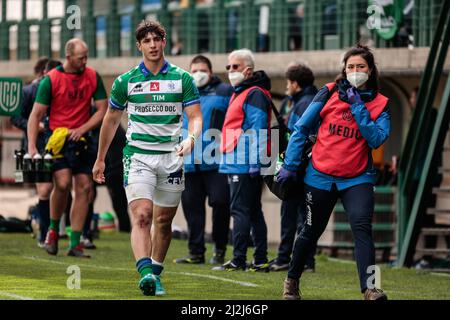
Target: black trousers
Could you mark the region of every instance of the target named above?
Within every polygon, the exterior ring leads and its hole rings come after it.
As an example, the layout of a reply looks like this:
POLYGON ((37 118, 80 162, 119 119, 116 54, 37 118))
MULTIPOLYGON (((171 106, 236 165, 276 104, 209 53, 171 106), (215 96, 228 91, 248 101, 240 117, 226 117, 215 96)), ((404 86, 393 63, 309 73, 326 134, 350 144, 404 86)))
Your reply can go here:
POLYGON ((225 251, 228 240, 229 226, 230 222, 229 199, 229 190, 227 182, 227 176, 214 171, 198 171, 185 174, 185 190, 183 191, 181 199, 183 211, 188 225, 188 245, 190 254, 199 255, 203 255, 206 250, 205 243, 205 224, 206 218, 205 201, 208 196, 208 203, 212 208, 212 236, 216 251, 221 250, 225 251))
POLYGON ((230 203, 230 209, 233 220, 233 263, 243 267, 246 262, 247 249, 249 244, 250 233, 255 247, 253 260, 254 264, 261 264, 267 262, 267 228, 262 210, 261 199, 263 181, 261 176, 256 177, 252 177, 248 174, 241 174, 237 175, 229 175, 230 191, 231 200, 230 203))
MULTIPOLYGON (((299 199, 298 198, 282 201, 281 210, 281 240, 278 248, 278 252, 276 260, 278 264, 285 264, 290 262, 294 244, 295 237, 301 230, 306 221, 306 206, 303 197, 299 199)), ((315 263, 314 257, 316 250, 316 244, 308 256, 306 263, 307 267, 314 267, 315 263)))
POLYGON ((367 280, 374 273, 367 271, 369 267, 375 265, 375 250, 372 235, 372 224, 371 224, 374 208, 374 193, 372 184, 362 184, 338 191, 334 185, 331 191, 327 191, 314 188, 305 184, 305 197, 307 212, 307 220, 295 242, 292 259, 289 266, 288 277, 294 279, 300 279, 308 256, 322 234, 326 227, 333 209, 339 197, 343 203, 352 231, 355 242, 355 255, 360 282, 361 292, 365 291, 367 287, 367 280))

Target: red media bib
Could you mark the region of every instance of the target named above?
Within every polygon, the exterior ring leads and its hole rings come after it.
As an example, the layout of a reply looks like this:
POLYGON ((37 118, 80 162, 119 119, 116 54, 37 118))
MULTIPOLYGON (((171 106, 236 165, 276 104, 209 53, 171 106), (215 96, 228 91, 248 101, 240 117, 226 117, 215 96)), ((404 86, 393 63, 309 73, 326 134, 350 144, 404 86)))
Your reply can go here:
MULTIPOLYGON (((244 104, 247 97, 252 90, 259 90, 263 92, 270 100, 271 98, 270 92, 262 88, 257 86, 253 86, 245 90, 237 95, 234 93, 229 101, 231 101, 225 117, 221 138, 221 144, 220 148, 222 153, 228 153, 233 151, 236 147, 238 143, 240 137, 243 132, 242 127, 245 115, 243 109, 244 104)), ((271 113, 269 108, 268 117, 268 131, 270 127, 271 117, 271 113)), ((268 151, 268 155, 270 155, 270 135, 267 144, 268 151)))
MULTIPOLYGON (((315 169, 323 173, 334 176, 348 178, 355 177, 363 173, 366 169, 368 164, 369 154, 371 150, 366 141, 360 133, 357 123, 352 115, 349 104, 339 99, 339 92, 334 92, 323 108, 320 114, 322 122, 319 128, 317 139, 312 151, 312 163, 315 169)), ((370 114, 371 119, 375 121, 383 111, 387 104, 388 100, 386 97, 378 93, 374 100, 364 103, 370 114)), ((334 87, 335 83, 330 83, 326 85, 330 91, 334 87)))
POLYGON ((59 127, 65 127, 71 129, 79 127, 88 121, 90 117, 90 110, 92 97, 97 87, 97 77, 94 69, 87 67, 82 74, 67 73, 54 69, 48 73, 51 83, 51 94, 52 94, 50 107, 49 126, 52 131, 59 127))

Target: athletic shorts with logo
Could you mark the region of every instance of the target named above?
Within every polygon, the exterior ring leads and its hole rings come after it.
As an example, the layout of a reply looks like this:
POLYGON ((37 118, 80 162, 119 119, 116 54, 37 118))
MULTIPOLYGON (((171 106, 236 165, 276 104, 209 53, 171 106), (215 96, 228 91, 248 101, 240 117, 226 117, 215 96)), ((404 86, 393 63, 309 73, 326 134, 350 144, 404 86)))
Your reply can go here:
POLYGON ((149 199, 156 205, 163 207, 175 207, 179 204, 184 186, 183 157, 178 156, 175 152, 149 155, 136 153, 132 155, 124 155, 124 185, 127 197, 128 203, 138 199, 149 199))

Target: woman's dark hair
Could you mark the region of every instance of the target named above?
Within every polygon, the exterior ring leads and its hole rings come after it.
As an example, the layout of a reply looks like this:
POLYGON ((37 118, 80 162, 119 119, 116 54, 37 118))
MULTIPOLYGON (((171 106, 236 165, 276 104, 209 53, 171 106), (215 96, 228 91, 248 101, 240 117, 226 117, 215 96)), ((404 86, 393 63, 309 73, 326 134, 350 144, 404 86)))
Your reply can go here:
POLYGON ((366 84, 366 87, 377 92, 379 91, 379 73, 375 61, 374 57, 369 47, 362 45, 358 43, 356 46, 348 50, 345 54, 343 60, 343 66, 340 74, 336 77, 335 82, 337 84, 344 79, 346 79, 346 73, 345 71, 348 59, 353 56, 360 56, 367 62, 368 66, 371 71, 369 78, 366 84))

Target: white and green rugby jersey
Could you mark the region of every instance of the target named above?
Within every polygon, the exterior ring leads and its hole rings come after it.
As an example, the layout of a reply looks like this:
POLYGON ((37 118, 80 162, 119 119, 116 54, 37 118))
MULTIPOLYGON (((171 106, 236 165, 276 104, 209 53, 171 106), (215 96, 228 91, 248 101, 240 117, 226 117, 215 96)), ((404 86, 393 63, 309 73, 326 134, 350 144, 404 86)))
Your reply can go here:
POLYGON ((165 61, 164 65, 157 75, 153 75, 142 62, 136 67, 118 77, 113 84, 110 99, 111 108, 122 110, 127 109, 128 115, 127 143, 123 154, 130 155, 136 153, 146 154, 172 152, 180 139, 182 122, 182 112, 185 107, 200 103, 198 90, 190 74, 186 71, 165 61))

